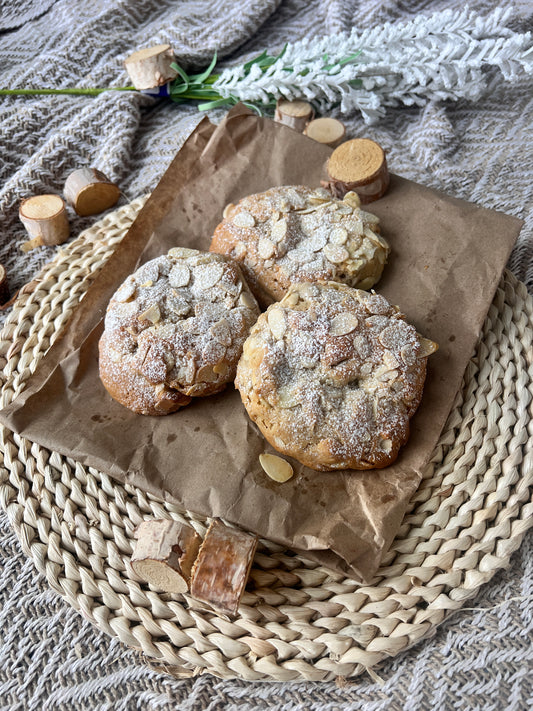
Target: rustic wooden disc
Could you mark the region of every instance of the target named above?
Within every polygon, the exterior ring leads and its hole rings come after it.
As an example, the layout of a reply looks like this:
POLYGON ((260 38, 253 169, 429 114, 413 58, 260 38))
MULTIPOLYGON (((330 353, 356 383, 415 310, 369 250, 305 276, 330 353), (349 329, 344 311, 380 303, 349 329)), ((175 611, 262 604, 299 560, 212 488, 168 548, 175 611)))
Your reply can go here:
POLYGON ((322 117, 309 122, 304 130, 304 134, 316 141, 332 147, 338 146, 345 137, 346 130, 344 124, 339 120, 329 117, 322 117))
POLYGON ((330 180, 327 186, 335 196, 342 198, 348 191, 355 191, 359 196, 362 203, 369 203, 381 197, 385 192, 389 184, 389 177, 386 160, 385 153, 381 146, 371 139, 359 138, 342 143, 334 150, 327 163, 327 172, 330 180))
POLYGON ((292 101, 284 99, 279 99, 277 103, 274 117, 277 122, 282 123, 296 130, 302 132, 309 121, 313 118, 314 110, 309 102, 301 100, 292 101))

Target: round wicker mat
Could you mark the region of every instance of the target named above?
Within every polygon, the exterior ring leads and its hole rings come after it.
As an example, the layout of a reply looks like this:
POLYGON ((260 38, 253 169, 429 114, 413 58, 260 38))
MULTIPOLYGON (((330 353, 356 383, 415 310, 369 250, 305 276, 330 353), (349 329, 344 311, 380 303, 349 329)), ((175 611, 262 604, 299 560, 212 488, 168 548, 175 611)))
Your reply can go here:
MULTIPOLYGON (((0 501, 27 553, 53 589, 102 630, 163 663, 176 677, 204 673, 250 680, 322 680, 354 676, 434 633, 436 627, 507 563, 533 521, 530 405, 532 394, 532 301, 523 285, 507 272, 500 284, 450 417, 401 529, 372 584, 365 586, 322 568, 267 541, 261 541, 237 620, 230 621, 199 607, 186 596, 159 594, 137 579, 129 565, 135 527, 145 517, 170 517, 191 522, 201 535, 205 532, 205 521, 68 458, 34 444, 1 426, 1 446, 5 460, 0 471, 0 501)), ((3 370, 2 407, 11 401, 20 391, 87 288, 91 278, 110 255, 144 203, 144 197, 106 216, 65 248, 19 296, 0 336, 0 358, 3 370)))

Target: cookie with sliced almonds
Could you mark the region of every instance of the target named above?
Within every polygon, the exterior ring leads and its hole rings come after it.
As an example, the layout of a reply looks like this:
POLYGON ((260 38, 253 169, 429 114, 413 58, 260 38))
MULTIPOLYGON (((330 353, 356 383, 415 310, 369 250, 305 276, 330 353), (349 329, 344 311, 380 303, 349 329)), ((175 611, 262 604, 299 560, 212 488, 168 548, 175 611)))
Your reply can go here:
POLYGON ((294 284, 281 301, 272 305, 259 318, 245 342, 235 382, 247 412, 271 445, 280 452, 315 470, 360 469, 382 468, 392 463, 409 437, 409 422, 421 400, 426 373, 427 357, 438 348, 435 343, 419 335, 399 311, 382 296, 334 282, 294 284))
POLYGON ((303 186, 282 186, 243 198, 237 205, 229 204, 223 212, 224 220, 216 227, 209 251, 230 255, 241 264, 247 280, 260 303, 265 306, 281 299, 292 283, 322 280, 333 280, 363 289, 370 289, 380 278, 390 251, 388 244, 380 235, 378 218, 360 209, 360 202, 356 193, 348 193, 343 200, 336 199, 324 188, 313 189, 303 186))
POLYGON ((259 314, 259 308, 236 262, 227 256, 183 248, 173 248, 168 253, 146 263, 124 281, 112 297, 106 312, 104 331, 99 344, 99 368, 101 381, 113 398, 133 411, 141 414, 162 415, 174 411, 190 402, 191 397, 211 395, 220 391, 234 379, 244 340, 259 314))

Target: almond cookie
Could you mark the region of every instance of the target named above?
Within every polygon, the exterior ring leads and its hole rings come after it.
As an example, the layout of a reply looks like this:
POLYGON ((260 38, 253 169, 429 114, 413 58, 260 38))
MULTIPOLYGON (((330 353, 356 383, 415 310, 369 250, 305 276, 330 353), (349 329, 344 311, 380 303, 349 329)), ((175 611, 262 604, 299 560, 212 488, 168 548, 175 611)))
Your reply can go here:
POLYGON ((168 414, 189 403, 191 397, 211 395, 222 390, 234 377, 244 341, 260 313, 257 304, 243 278, 239 266, 228 257, 184 248, 173 248, 166 254, 148 262, 127 278, 111 298, 105 317, 105 328, 99 344, 99 367, 101 380, 112 397, 136 413, 154 415, 168 414))
POLYGON ((292 283, 322 280, 333 280, 363 289, 370 289, 380 278, 390 250, 388 245, 379 234, 379 218, 360 209, 358 195, 349 192, 342 200, 335 199, 323 188, 313 189, 303 186, 287 186, 273 188, 262 193, 245 197, 236 205, 231 204, 226 207, 223 220, 215 230, 209 251, 230 255, 240 263, 250 287, 261 304, 266 305, 281 299, 292 283))
POLYGON ((295 284, 279 303, 271 305, 259 318, 245 343, 235 382, 249 415, 273 447, 315 470, 382 468, 392 463, 408 438, 410 419, 419 405, 425 380, 427 356, 436 349, 436 344, 419 336, 413 326, 407 323, 401 313, 382 296, 332 282, 295 284))

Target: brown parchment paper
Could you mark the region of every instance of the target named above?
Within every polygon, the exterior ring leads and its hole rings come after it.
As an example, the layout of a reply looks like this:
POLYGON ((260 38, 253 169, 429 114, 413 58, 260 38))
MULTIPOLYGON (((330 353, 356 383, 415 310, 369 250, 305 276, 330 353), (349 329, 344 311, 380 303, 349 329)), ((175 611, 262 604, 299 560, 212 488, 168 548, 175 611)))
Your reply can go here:
POLYGON ((98 378, 97 349, 105 308, 113 291, 137 265, 178 245, 206 249, 226 203, 282 183, 318 186, 331 150, 286 127, 259 117, 238 105, 217 128, 204 119, 179 152, 128 233, 95 280, 61 336, 51 348, 19 397, 0 414, 0 419, 7 427, 42 445, 179 504, 198 514, 225 518, 252 532, 300 551, 330 567, 369 582, 397 531, 444 425, 504 267, 521 226, 520 220, 456 199, 393 175, 387 195, 367 208, 380 217, 383 234, 393 249, 377 291, 396 304, 423 335, 440 343, 440 350, 430 358, 424 397, 412 424, 410 440, 395 464, 383 470, 317 473, 292 460, 296 475, 283 485, 270 481, 257 461, 261 452, 272 451, 248 417, 233 386, 217 396, 197 399, 177 413, 159 418, 136 415, 111 400, 98 378))

